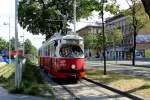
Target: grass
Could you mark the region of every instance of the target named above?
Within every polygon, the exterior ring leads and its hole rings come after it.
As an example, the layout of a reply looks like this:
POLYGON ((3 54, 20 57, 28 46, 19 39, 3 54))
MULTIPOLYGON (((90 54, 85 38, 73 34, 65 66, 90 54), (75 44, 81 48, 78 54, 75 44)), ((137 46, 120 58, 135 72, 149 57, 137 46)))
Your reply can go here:
MULTIPOLYGON (((17 89, 15 88, 14 75, 13 75, 7 79, 6 78, 4 82, 3 80, 4 85, 3 85, 7 90, 8 88, 9 92, 14 93, 25 94, 29 95, 36 96, 48 97, 52 99, 52 100, 55 99, 54 95, 52 91, 52 88, 48 86, 48 84, 43 80, 41 75, 40 74, 38 67, 32 62, 28 60, 27 61, 23 67, 22 80, 20 87, 20 89, 17 89)), ((6 77, 8 75, 7 73, 6 77)))
POLYGON ((0 68, 6 65, 6 63, 2 62, 0 62, 0 68))
POLYGON ((13 64, 6 64, 8 65, 5 64, 3 65, 1 65, 0 70, 0 77, 3 78, 8 79, 15 71, 15 65, 13 64))
POLYGON ((138 95, 143 97, 147 99, 150 99, 150 79, 138 77, 127 75, 119 73, 109 72, 111 71, 107 72, 107 75, 103 75, 103 71, 102 70, 94 69, 90 71, 87 71, 86 73, 86 77, 108 85, 121 90, 124 91, 138 95))

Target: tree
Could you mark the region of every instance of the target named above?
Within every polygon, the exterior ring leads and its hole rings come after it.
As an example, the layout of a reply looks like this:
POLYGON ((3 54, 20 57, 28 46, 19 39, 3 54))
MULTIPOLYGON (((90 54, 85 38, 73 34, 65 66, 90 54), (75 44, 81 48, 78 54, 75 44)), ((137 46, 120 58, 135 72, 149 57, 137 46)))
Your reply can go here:
MULTIPOLYGON (((58 32, 62 30, 63 28, 63 22, 65 16, 67 21, 65 23, 74 21, 73 20, 73 1, 75 0, 22 0, 19 2, 18 15, 19 24, 25 29, 26 27, 27 31, 28 31, 34 34, 38 34, 40 33, 46 35, 46 39, 50 38, 55 32, 58 32)), ((88 17, 92 12, 95 8, 95 6, 94 6, 97 2, 97 0, 77 0, 77 11, 78 11, 77 15, 77 19, 84 18, 88 17)))
POLYGON ((98 51, 102 51, 103 45, 103 37, 102 32, 98 33, 96 35, 96 44, 95 42, 96 45, 95 46, 98 51))
POLYGON ((96 11, 98 11, 100 16, 102 20, 102 29, 103 43, 103 51, 104 65, 104 75, 106 75, 106 53, 105 55, 106 49, 106 41, 105 32, 104 17, 104 12, 109 12, 113 14, 114 14, 118 13, 119 9, 119 7, 116 3, 116 0, 109 0, 109 2, 106 1, 108 0, 100 0, 102 1, 98 3, 96 11))
POLYGON ((114 27, 116 28, 113 28, 112 32, 111 30, 111 35, 108 37, 112 38, 112 41, 114 45, 115 46, 113 47, 118 46, 122 43, 123 37, 123 35, 121 31, 118 27, 114 27))
MULTIPOLYGON (((107 42, 111 44, 109 45, 113 45, 114 52, 116 52, 116 47, 120 46, 122 44, 123 36, 122 32, 121 31, 118 27, 114 27, 110 33, 109 31, 106 35, 106 40, 107 40, 106 44, 107 42)), ((115 57, 116 62, 117 60, 117 55, 115 54, 114 53, 115 57)))
POLYGON ((96 36, 90 33, 87 33, 84 37, 84 44, 86 49, 95 49, 96 48, 96 44, 97 44, 96 41, 97 43, 97 39, 96 36))
POLYGON ((135 63, 135 57, 136 43, 136 38, 137 34, 140 30, 141 29, 148 23, 147 18, 148 20, 148 16, 145 15, 144 9, 140 1, 138 0, 131 0, 132 6, 126 11, 128 15, 127 15, 129 19, 129 23, 133 22, 132 23, 132 32, 129 34, 132 34, 133 38, 133 42, 132 53, 132 64, 134 67, 135 63))
POLYGON ((35 55, 37 53, 37 49, 34 47, 29 39, 26 39, 24 43, 25 47, 25 54, 31 54, 35 55))
MULTIPOLYGON (((10 40, 11 44, 11 50, 15 50, 15 38, 13 36, 10 40)), ((19 47, 20 43, 18 40, 18 45, 19 47)))
POLYGON ((0 37, 0 50, 8 50, 9 47, 9 43, 7 41, 0 37))

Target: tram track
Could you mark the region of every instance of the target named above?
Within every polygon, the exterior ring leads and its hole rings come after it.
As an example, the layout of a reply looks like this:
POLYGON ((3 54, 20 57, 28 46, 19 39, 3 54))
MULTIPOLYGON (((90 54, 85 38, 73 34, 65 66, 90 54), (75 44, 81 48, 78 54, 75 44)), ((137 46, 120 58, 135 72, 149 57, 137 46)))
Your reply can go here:
POLYGON ((56 97, 56 100, 87 100, 118 100, 143 100, 143 99, 134 95, 124 92, 121 91, 113 88, 109 86, 96 82, 85 77, 83 79, 79 80, 77 84, 67 83, 68 84, 64 83, 63 84, 51 79, 48 75, 43 72, 45 71, 40 71, 40 72, 43 77, 46 82, 47 80, 48 85, 53 88, 53 92, 56 97))
POLYGON ((96 85, 104 88, 119 94, 123 96, 127 97, 133 100, 145 100, 142 98, 129 93, 125 92, 122 91, 111 87, 107 85, 105 85, 101 83, 94 81, 88 78, 84 77, 83 79, 89 82, 96 84, 96 85))
POLYGON ((63 85, 58 82, 55 81, 57 80, 53 80, 49 77, 48 76, 44 71, 40 71, 40 73, 44 79, 48 84, 49 87, 52 87, 54 95, 56 98, 56 100, 80 100, 79 97, 78 97, 70 90, 64 85, 63 85))

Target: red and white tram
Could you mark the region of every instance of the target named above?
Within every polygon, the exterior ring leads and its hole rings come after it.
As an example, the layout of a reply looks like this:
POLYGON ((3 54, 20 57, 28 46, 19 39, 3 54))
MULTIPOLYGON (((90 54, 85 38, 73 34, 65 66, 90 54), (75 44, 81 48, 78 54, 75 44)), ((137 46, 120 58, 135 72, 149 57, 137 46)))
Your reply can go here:
POLYGON ((56 78, 74 78, 76 79, 84 77, 84 49, 83 38, 79 36, 75 35, 68 35, 62 36, 58 35, 53 37, 44 43, 43 43, 42 47, 39 50, 39 65, 49 74, 55 77, 56 78))

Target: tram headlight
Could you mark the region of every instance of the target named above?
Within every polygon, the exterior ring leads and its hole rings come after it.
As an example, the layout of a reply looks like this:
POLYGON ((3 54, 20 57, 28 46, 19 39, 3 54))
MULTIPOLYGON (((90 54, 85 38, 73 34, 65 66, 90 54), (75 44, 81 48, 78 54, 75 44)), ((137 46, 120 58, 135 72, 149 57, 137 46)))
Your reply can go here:
POLYGON ((76 67, 73 63, 73 65, 71 65, 71 69, 76 69, 76 67))

